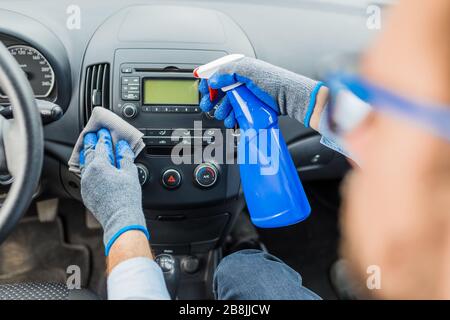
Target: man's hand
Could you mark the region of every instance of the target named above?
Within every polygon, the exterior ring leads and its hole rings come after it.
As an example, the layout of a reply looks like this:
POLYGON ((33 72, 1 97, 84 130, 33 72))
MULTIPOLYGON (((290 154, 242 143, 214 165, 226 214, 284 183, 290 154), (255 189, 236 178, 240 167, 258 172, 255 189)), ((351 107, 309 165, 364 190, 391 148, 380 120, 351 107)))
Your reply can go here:
POLYGON ((141 187, 138 180, 137 168, 134 163, 134 154, 127 142, 123 141, 117 142, 113 152, 113 144, 111 136, 107 129, 102 129, 95 133, 87 133, 84 138, 84 148, 80 155, 81 177, 81 193, 85 206, 93 213, 104 229, 105 254, 107 255, 116 239, 125 232, 131 230, 140 230, 149 238, 142 207, 141 187))
POLYGON ((200 105, 201 109, 206 112, 210 111, 213 107, 217 105, 215 116, 218 120, 223 120, 226 127, 231 128, 235 126, 236 122, 235 116, 230 103, 227 98, 221 90, 218 98, 211 102, 208 88, 208 84, 212 89, 219 89, 233 84, 239 82, 245 84, 250 91, 254 94, 262 101, 275 110, 278 114, 287 115, 297 120, 308 127, 311 126, 317 130, 321 110, 326 102, 326 88, 322 87, 321 83, 303 76, 284 69, 256 59, 246 57, 240 60, 228 64, 219 69, 209 80, 202 80, 199 89, 203 96, 200 105), (319 112, 319 116, 312 116, 316 108, 319 112), (310 121, 314 119, 314 123, 310 121))

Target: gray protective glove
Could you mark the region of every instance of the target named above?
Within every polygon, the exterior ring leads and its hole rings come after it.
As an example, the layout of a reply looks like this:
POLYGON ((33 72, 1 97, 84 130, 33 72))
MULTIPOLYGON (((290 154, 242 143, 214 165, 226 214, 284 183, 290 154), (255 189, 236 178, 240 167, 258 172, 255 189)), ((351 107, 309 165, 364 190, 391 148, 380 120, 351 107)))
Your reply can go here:
POLYGON ((250 91, 279 114, 286 115, 299 121, 307 127, 309 127, 309 123, 315 104, 316 97, 322 83, 254 58, 244 57, 243 59, 227 64, 219 69, 207 80, 202 80, 199 87, 202 97, 200 107, 206 113, 218 105, 214 115, 219 120, 224 120, 225 127, 232 128, 236 123, 235 115, 230 103, 227 98, 221 90, 219 90, 219 96, 211 102, 208 86, 214 89, 220 89, 238 82, 245 84, 250 91))
POLYGON ((127 142, 122 140, 117 142, 113 151, 113 144, 110 132, 106 129, 101 129, 96 133, 87 133, 84 137, 84 147, 80 155, 81 177, 81 194, 85 205, 93 214, 102 226, 104 230, 105 255, 107 255, 113 243, 120 235, 129 230, 141 230, 149 239, 149 234, 147 229, 142 207, 141 187, 139 181, 136 165, 134 163, 134 154, 127 142))

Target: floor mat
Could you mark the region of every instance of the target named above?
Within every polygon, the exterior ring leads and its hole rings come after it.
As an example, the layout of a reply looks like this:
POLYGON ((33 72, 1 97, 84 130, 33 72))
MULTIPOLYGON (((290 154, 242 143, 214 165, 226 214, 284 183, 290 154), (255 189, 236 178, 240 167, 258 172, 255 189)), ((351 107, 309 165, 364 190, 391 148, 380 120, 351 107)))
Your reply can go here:
POLYGON ((86 223, 85 209, 81 202, 73 200, 66 199, 60 202, 59 214, 63 223, 67 241, 72 244, 78 244, 87 247, 90 253, 90 274, 87 287, 94 292, 100 297, 104 299, 106 298, 106 268, 103 241, 103 233, 102 229, 91 229, 87 228, 86 223))
POLYGON ((0 247, 0 284, 24 282, 56 282, 65 283, 68 275, 66 272, 68 266, 75 265, 79 267, 81 271, 81 284, 84 288, 88 283, 90 258, 88 250, 85 246, 68 244, 64 242, 63 230, 61 221, 58 219, 53 222, 40 223, 37 218, 31 217, 26 217, 19 223, 14 231, 0 247))
POLYGON ((337 299, 336 295, 331 285, 329 278, 329 273, 331 265, 337 260, 338 254, 337 254, 339 238, 337 209, 339 205, 339 197, 338 195, 339 181, 324 181, 324 182, 304 184, 312 209, 311 216, 305 221, 293 226, 283 228, 271 229, 258 229, 261 240, 267 247, 269 252, 281 259, 302 275, 304 285, 318 294, 324 299, 337 299))

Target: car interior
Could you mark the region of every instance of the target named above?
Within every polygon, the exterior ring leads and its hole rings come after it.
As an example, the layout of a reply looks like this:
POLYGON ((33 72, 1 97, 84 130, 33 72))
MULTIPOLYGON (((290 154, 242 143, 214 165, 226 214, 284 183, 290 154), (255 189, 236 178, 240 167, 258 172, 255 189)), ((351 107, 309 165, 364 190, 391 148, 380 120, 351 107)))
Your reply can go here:
POLYGON ((311 215, 306 221, 287 227, 271 229, 256 228, 251 224, 241 186, 238 164, 173 164, 170 155, 174 146, 170 138, 173 131, 182 128, 182 134, 194 138, 194 121, 202 121, 201 143, 205 147, 215 142, 209 136, 216 130, 226 130, 222 122, 213 118, 213 113, 203 113, 198 106, 200 95, 187 104, 167 104, 170 98, 155 92, 156 104, 143 93, 148 82, 181 80, 188 84, 199 84, 191 72, 199 66, 231 53, 239 53, 260 59, 314 79, 323 80, 328 72, 342 63, 355 61, 376 33, 366 27, 368 1, 308 0, 197 0, 152 1, 126 0, 47 0, 31 1, 1 0, 0 5, 0 41, 5 47, 0 49, 0 113, 5 121, 1 121, 0 183, 2 207, 0 213, 0 285, 16 285, 19 299, 27 282, 45 285, 65 284, 76 269, 80 272, 80 287, 101 299, 106 299, 106 270, 101 226, 83 204, 80 193, 80 176, 69 171, 68 162, 74 146, 94 107, 107 108, 144 133, 145 148, 135 160, 142 189, 142 203, 156 260, 163 270, 168 289, 173 299, 213 299, 212 280, 215 269, 223 257, 239 250, 250 248, 265 250, 278 257, 302 275, 304 285, 326 299, 344 298, 338 281, 333 281, 333 268, 339 260, 339 188, 345 175, 351 167, 346 158, 321 144, 318 133, 285 116, 280 117, 280 127, 312 207, 311 215), (32 93, 23 84, 25 78, 31 85, 32 93), (211 171, 206 180, 202 173, 205 168, 211 171), (12 117, 15 125, 9 126, 4 122, 12 117))

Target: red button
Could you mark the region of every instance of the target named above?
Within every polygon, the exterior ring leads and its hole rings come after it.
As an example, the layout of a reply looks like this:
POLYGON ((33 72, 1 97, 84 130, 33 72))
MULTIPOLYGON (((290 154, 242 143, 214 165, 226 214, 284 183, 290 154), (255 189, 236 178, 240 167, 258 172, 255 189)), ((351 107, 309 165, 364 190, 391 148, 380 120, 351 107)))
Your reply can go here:
POLYGON ((181 175, 178 170, 172 169, 168 169, 163 173, 162 178, 162 185, 168 189, 173 189, 179 187, 181 183, 181 175))

